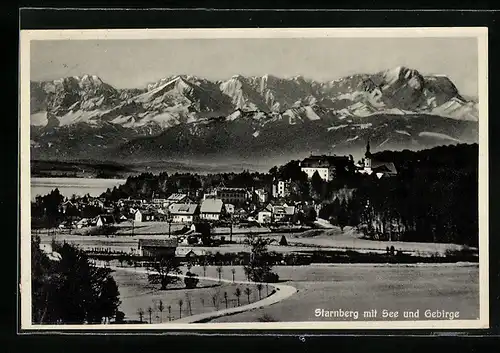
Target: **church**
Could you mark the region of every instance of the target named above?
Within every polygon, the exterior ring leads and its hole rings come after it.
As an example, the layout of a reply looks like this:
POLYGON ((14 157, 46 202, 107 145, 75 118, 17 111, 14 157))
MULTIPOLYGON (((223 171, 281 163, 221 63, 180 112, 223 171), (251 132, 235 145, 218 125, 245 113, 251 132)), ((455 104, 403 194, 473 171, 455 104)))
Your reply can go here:
POLYGON ((393 162, 385 162, 377 160, 372 154, 370 150, 370 145, 369 140, 367 142, 365 156, 361 161, 356 164, 357 173, 369 175, 375 174, 379 179, 383 177, 389 177, 397 175, 397 170, 393 162))

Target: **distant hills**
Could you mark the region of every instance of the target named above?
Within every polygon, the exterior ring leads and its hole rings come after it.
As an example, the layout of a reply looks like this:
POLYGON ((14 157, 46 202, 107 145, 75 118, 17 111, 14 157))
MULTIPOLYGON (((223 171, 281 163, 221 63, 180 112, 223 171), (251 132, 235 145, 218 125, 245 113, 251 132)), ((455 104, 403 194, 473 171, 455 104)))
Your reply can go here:
POLYGON ((403 66, 372 74, 358 74, 327 82, 318 82, 301 77, 281 78, 270 75, 248 77, 237 75, 223 81, 213 81, 193 76, 181 75, 164 78, 141 89, 117 89, 93 75, 31 83, 31 158, 66 160, 79 159, 143 161, 174 160, 212 161, 217 162, 233 160, 258 161, 280 158, 286 159, 310 153, 349 153, 360 150, 369 138, 375 149, 418 149, 446 144, 478 142, 478 101, 462 97, 449 77, 441 75, 424 75, 415 70, 403 66))

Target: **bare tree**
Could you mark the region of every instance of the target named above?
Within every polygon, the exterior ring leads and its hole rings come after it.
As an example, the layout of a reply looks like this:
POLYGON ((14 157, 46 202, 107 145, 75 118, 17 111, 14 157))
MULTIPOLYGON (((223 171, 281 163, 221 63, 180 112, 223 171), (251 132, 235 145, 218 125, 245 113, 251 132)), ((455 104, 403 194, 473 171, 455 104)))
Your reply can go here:
POLYGON ((163 320, 163 312, 165 308, 162 300, 160 298, 158 305, 158 309, 160 313, 160 322, 164 321, 163 320))
POLYGON ((182 317, 182 312, 183 300, 181 299, 178 300, 179 310, 179 315, 181 319, 182 317))
POLYGON ((153 309, 150 307, 148 307, 147 312, 148 310, 149 318, 149 322, 151 325, 152 321, 152 315, 153 309))
POLYGON ((221 277, 223 270, 223 269, 222 265, 218 265, 220 266, 217 266, 216 270, 218 274, 218 277, 220 283, 221 281, 221 277))
POLYGON ((211 298, 212 300, 213 305, 216 310, 220 309, 219 308, 219 298, 218 293, 214 293, 211 298))
POLYGON ((247 286, 244 290, 244 292, 247 296, 248 303, 250 303, 250 295, 252 292, 250 288, 248 287, 247 286))
POLYGON ((207 265, 205 259, 202 266, 203 268, 203 276, 206 277, 206 275, 207 265))
POLYGON ((192 315, 192 313, 191 298, 189 294, 190 293, 186 293, 186 297, 187 307, 189 314, 190 315, 192 315))
POLYGON ((236 271, 235 268, 233 268, 231 269, 232 277, 232 281, 234 284, 235 280, 235 275, 236 271))
POLYGON ((138 316, 139 315, 140 320, 141 324, 143 322, 144 310, 141 308, 140 307, 137 311, 138 316))
POLYGON ((261 300, 261 292, 263 288, 263 285, 260 283, 259 282, 256 286, 259 294, 259 300, 261 300))
POLYGON ((171 305, 170 305, 167 307, 168 311, 168 318, 170 322, 172 318, 171 311, 171 305))
POLYGON ((226 308, 228 308, 228 297, 227 292, 224 292, 224 296, 225 304, 226 308))
POLYGON ((239 287, 237 289, 236 287, 235 293, 234 293, 237 299, 237 305, 240 306, 240 297, 242 294, 242 293, 239 287))

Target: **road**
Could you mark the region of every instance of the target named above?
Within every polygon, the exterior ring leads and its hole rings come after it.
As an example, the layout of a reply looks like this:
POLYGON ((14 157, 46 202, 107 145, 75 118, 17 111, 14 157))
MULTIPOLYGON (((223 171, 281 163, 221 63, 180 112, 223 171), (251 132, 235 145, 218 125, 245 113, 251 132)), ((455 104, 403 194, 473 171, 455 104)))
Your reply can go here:
MULTIPOLYGON (((256 309, 271 305, 288 298, 296 293, 297 289, 293 286, 274 283, 270 285, 275 288, 275 293, 258 301, 237 307, 189 316, 173 321, 171 323, 191 323, 204 322, 212 319, 244 312, 249 310, 256 309)), ((199 276, 198 278, 204 280, 218 282, 241 284, 249 284, 254 285, 259 283, 244 281, 234 281, 222 278, 208 277, 199 276)), ((138 268, 136 269, 110 266, 109 269, 116 270, 144 273, 148 273, 147 269, 138 268)), ((170 275, 182 278, 187 277, 184 275, 170 275)), ((265 286, 267 283, 261 283, 265 286)))

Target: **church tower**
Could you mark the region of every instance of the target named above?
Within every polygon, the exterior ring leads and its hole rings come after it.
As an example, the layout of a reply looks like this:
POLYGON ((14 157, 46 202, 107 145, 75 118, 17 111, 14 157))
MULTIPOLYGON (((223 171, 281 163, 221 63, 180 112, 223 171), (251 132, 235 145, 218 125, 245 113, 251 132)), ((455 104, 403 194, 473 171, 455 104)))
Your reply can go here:
POLYGON ((370 150, 370 143, 368 138, 367 142, 365 156, 365 163, 364 168, 366 172, 371 172, 371 168, 372 162, 371 164, 372 156, 370 150))

